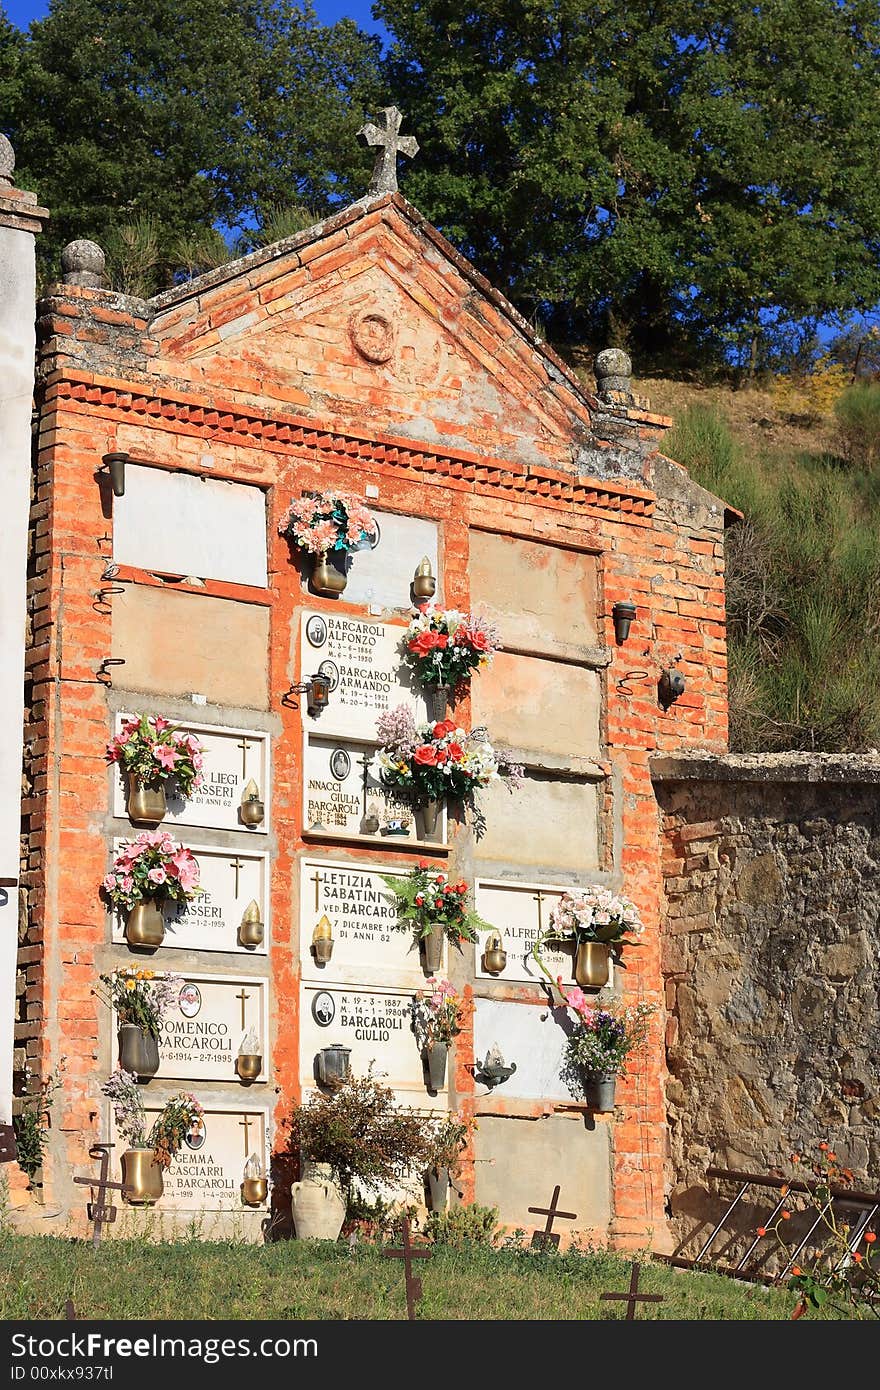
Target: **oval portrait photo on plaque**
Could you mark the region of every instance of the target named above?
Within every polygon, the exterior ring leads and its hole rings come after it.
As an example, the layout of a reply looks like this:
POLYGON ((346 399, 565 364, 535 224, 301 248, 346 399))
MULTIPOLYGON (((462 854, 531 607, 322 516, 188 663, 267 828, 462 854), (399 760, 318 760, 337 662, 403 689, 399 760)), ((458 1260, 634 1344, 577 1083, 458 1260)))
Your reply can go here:
POLYGON ((333 1022, 336 1012, 335 1002, 332 994, 324 990, 318 992, 312 1001, 311 1010, 314 1019, 320 1027, 327 1027, 333 1022))
POLYGON ((317 648, 323 647, 327 640, 327 625, 325 619, 320 614, 313 614, 306 623, 306 638, 311 646, 317 648))
POLYGON ((331 659, 324 659, 320 664, 318 668, 318 673, 327 679, 330 694, 335 691, 339 683, 340 676, 338 667, 331 659))
POLYGON ((333 777, 340 782, 344 782, 348 777, 351 770, 351 759, 349 754, 342 748, 335 748, 331 755, 330 762, 330 770, 333 777))

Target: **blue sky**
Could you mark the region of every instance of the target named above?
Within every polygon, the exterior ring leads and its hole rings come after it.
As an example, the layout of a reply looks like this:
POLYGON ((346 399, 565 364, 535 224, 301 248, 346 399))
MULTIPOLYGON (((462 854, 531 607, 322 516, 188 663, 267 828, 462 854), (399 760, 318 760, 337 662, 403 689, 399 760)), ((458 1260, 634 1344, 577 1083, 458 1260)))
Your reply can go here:
MULTIPOLYGON (((357 21, 360 27, 368 32, 384 33, 383 28, 370 16, 371 0, 313 0, 313 5, 318 19, 321 23, 329 25, 344 17, 349 17, 357 21)), ((10 20, 20 28, 26 29, 33 20, 43 17, 48 9, 48 0, 2 0, 2 4, 10 20)))

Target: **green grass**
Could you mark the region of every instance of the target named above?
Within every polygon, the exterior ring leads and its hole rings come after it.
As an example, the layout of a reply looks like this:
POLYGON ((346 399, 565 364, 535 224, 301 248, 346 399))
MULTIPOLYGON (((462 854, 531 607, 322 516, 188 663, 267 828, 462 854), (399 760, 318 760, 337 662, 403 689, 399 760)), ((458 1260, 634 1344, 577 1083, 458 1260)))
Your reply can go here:
MULTIPOLYGON (((79 1320, 389 1320, 406 1318, 402 1264, 383 1258, 380 1248, 361 1242, 350 1252, 347 1243, 287 1240, 267 1245, 189 1239, 172 1243, 125 1239, 109 1239, 95 1252, 88 1241, 55 1237, 28 1237, 0 1232, 0 1319, 63 1319, 66 1300, 72 1297, 79 1320)), ((433 1246, 431 1260, 419 1262, 424 1294, 418 1313, 421 1320, 619 1320, 625 1316, 626 1304, 600 1301, 603 1291, 623 1292, 629 1287, 630 1261, 618 1254, 597 1250, 542 1254, 528 1249, 433 1246)), ((641 1290, 664 1295, 663 1303, 639 1305, 638 1319, 687 1320, 785 1320, 790 1318, 796 1297, 785 1290, 741 1283, 720 1275, 670 1269, 642 1254, 641 1290)))

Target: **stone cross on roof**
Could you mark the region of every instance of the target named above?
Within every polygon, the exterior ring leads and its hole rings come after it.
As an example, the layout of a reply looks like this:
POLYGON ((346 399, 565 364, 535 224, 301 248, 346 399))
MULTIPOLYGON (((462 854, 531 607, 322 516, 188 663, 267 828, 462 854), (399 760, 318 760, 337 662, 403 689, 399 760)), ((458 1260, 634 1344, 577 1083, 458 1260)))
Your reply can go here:
POLYGON ((358 138, 364 146, 379 146, 369 187, 369 194, 385 194, 397 191, 397 155, 402 154, 411 158, 417 154, 419 147, 415 138, 411 136, 399 137, 399 131, 404 117, 397 107, 391 106, 382 109, 380 113, 381 125, 368 123, 361 127, 357 133, 358 138))

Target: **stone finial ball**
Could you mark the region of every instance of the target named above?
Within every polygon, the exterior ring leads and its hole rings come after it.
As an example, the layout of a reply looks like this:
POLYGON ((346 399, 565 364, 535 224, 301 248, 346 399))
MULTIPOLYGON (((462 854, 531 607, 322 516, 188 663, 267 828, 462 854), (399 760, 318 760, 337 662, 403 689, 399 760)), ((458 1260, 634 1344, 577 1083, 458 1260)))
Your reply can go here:
POLYGON ((624 378, 630 378, 632 370, 632 364, 629 355, 621 349, 615 348, 609 348, 598 353, 595 359, 594 368, 597 379, 609 377, 624 378))
POLYGON ((78 239, 65 246, 61 254, 61 264, 64 282, 88 286, 98 286, 102 284, 105 265, 105 254, 95 242, 85 239, 78 239))
POLYGON ((6 136, 0 133, 0 184, 9 185, 13 183, 13 173, 15 166, 15 154, 12 144, 6 136))

